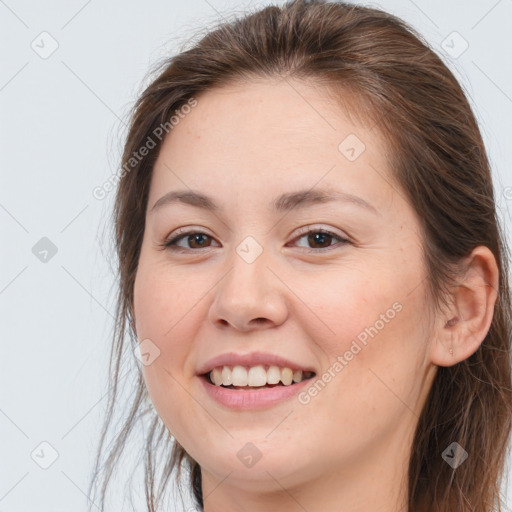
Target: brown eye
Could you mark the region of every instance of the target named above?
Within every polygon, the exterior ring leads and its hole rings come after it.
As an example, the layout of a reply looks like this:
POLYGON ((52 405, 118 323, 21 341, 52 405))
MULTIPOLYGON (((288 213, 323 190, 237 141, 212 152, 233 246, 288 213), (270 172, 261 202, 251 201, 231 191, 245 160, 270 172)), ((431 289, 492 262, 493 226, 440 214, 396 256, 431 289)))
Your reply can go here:
POLYGON ((323 247, 319 247, 321 248, 325 248, 323 246, 328 247, 331 244, 328 242, 332 241, 333 237, 332 235, 326 233, 320 232, 316 232, 318 233, 312 233, 308 235, 308 243, 312 244, 316 247, 313 248, 319 248, 317 244, 321 245, 323 247))
POLYGON ((297 240, 306 239, 308 246, 304 248, 309 252, 322 252, 350 242, 349 240, 329 231, 321 229, 309 230, 294 240, 299 241, 297 240), (332 245, 332 240, 336 240, 340 243, 332 245))
POLYGON ((211 237, 203 233, 198 233, 196 234, 188 235, 186 236, 187 240, 190 245, 191 248, 201 248, 206 246, 206 239, 211 237))
POLYGON ((182 234, 167 241, 162 244, 164 248, 167 248, 171 250, 183 251, 206 248, 212 246, 208 243, 208 239, 213 240, 211 236, 201 232, 195 232, 191 231, 182 234), (183 240, 185 241, 186 246, 181 245, 177 244, 183 240))

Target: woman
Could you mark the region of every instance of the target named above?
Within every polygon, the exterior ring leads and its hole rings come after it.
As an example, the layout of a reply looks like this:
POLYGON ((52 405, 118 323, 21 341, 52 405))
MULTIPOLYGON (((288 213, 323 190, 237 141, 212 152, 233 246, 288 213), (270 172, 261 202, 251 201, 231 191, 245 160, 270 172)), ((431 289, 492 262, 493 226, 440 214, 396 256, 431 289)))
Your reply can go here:
POLYGON ((297 0, 281 7, 268 7, 211 31, 193 47, 170 59, 136 103, 125 147, 114 220, 119 266, 119 304, 112 358, 113 387, 97 467, 117 399, 121 357, 134 349, 142 363, 131 409, 108 457, 101 495, 102 503, 110 475, 138 418, 149 423, 145 456, 147 511, 158 509, 174 469, 187 468, 196 505, 202 510, 359 511, 499 511, 499 487, 511 425, 510 308, 507 251, 496 214, 489 164, 478 126, 459 84, 444 64, 409 26, 382 11, 340 3, 297 0), (131 325, 131 345, 125 340, 127 320, 131 325))

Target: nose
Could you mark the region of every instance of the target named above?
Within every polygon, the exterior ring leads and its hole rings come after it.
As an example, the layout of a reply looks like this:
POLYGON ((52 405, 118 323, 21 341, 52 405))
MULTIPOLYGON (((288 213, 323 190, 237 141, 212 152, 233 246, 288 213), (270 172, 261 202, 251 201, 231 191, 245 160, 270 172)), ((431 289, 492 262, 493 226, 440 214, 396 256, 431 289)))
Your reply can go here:
POLYGON ((286 294, 287 287, 279 276, 265 251, 264 251, 252 262, 247 261, 235 251, 231 260, 231 267, 219 282, 215 290, 215 295, 209 310, 209 320, 218 327, 224 328, 231 327, 243 332, 265 329, 281 325, 287 318, 289 309, 287 305, 286 294))

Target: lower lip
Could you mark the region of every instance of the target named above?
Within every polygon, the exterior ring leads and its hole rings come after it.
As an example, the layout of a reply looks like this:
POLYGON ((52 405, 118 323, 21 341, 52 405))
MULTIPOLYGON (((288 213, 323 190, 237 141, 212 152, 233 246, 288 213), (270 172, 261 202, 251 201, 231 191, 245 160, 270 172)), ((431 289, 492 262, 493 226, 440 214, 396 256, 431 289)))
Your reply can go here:
POLYGON ((229 408, 239 410, 245 410, 264 409, 289 399, 294 396, 311 383, 312 378, 287 386, 278 386, 271 388, 248 390, 237 390, 211 384, 205 377, 199 377, 206 391, 211 398, 220 404, 229 408))

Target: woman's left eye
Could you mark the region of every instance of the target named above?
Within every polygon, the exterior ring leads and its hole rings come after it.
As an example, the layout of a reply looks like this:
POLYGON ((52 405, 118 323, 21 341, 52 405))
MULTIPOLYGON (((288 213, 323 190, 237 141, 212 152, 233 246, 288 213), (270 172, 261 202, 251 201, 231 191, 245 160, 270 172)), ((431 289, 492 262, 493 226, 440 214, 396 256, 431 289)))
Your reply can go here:
POLYGON ((327 230, 319 229, 307 231, 307 232, 294 239, 296 240, 300 240, 303 238, 307 237, 307 243, 318 245, 318 244, 323 245, 327 243, 327 247, 315 248, 313 250, 309 250, 306 252, 315 252, 329 250, 332 248, 336 248, 339 245, 343 245, 350 242, 349 240, 327 230), (328 242, 336 238, 339 242, 338 244, 334 245, 329 244, 328 242))
MULTIPOLYGON (((343 245, 351 241, 327 230, 321 229, 316 229, 307 231, 294 239, 296 241, 306 238, 306 243, 324 246, 311 248, 306 252, 320 252, 328 250, 339 245, 343 245), (335 245, 330 244, 333 239, 337 239, 339 243, 335 245)), ((214 240, 211 236, 205 233, 197 231, 190 231, 181 234, 171 239, 160 244, 165 249, 169 249, 174 251, 185 252, 189 250, 206 248, 210 247, 204 243, 209 239, 214 240), (188 244, 193 246, 184 247, 177 244, 183 240, 188 244)))

